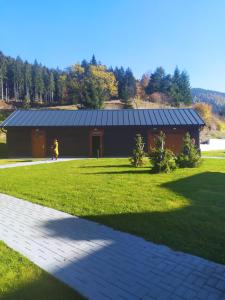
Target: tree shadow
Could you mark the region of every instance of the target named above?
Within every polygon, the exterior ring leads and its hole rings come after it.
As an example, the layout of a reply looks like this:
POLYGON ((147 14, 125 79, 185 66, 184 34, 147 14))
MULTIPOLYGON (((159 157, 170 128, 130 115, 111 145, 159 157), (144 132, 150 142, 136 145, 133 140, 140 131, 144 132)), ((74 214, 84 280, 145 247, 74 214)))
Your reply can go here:
POLYGON ((143 170, 143 168, 139 169, 140 168, 132 168, 131 170, 121 171, 114 171, 92 172, 83 173, 81 174, 92 175, 104 175, 102 174, 107 175, 107 174, 109 175, 113 175, 113 174, 117 175, 122 174, 148 174, 152 173, 151 169, 149 168, 147 168, 143 170))
POLYGON ((121 164, 115 165, 107 165, 103 164, 105 165, 93 165, 81 166, 78 168, 84 169, 88 169, 103 168, 132 168, 132 166, 128 164, 123 164, 119 165, 121 164))
POLYGON ((44 275, 39 275, 37 279, 30 281, 26 282, 26 283, 13 288, 8 292, 0 294, 0 298, 2 300, 59 300, 79 300, 86 299, 64 283, 60 282, 55 278, 46 273, 42 274, 44 275))

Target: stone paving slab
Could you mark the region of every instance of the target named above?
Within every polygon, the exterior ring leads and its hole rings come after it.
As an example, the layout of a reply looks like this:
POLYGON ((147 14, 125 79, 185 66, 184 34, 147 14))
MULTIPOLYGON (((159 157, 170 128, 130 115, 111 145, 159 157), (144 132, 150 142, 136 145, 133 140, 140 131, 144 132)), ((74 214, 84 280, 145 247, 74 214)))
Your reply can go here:
POLYGON ((97 300, 109 299, 114 300, 160 299, 182 300, 189 299, 203 300, 210 299, 225 299, 225 266, 208 261, 198 257, 183 253, 174 251, 167 247, 148 242, 141 238, 125 233, 117 231, 105 226, 52 209, 38 205, 6 195, 0 193, 0 238, 10 247, 24 255, 33 262, 90 299, 97 300))
POLYGON ((25 166, 29 166, 43 164, 56 163, 68 161, 82 159, 80 158, 59 158, 58 160, 46 159, 38 161, 24 162, 12 163, 8 164, 0 165, 0 169, 12 168, 17 167, 25 166))

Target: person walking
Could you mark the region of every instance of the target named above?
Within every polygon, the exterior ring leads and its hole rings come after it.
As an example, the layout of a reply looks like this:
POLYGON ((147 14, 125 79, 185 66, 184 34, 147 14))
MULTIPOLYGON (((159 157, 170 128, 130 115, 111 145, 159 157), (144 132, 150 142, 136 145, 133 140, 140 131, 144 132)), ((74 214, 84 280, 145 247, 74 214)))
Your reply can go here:
POLYGON ((58 142, 57 138, 56 140, 55 138, 51 147, 52 151, 52 160, 55 160, 53 159, 57 160, 59 155, 58 142))

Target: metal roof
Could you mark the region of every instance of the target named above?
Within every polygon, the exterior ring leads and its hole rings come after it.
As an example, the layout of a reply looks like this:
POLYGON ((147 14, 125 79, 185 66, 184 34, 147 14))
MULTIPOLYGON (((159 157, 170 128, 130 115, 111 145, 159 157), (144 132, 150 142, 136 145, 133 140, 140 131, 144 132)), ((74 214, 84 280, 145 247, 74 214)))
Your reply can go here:
POLYGON ((12 127, 24 127, 69 126, 77 127, 78 126, 89 126, 93 127, 108 126, 179 126, 190 126, 188 125, 200 126, 204 125, 204 122, 195 110, 189 108, 185 109, 132 109, 110 110, 17 110, 10 115, 0 126, 5 128, 12 127))

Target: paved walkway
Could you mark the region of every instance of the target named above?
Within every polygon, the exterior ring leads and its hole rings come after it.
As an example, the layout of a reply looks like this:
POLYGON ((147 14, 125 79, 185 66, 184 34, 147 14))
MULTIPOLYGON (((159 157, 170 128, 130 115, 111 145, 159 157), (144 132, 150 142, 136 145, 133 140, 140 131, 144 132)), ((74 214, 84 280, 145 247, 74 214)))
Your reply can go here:
MULTIPOLYGON (((0 169, 11 168, 25 166, 35 165, 42 164, 56 163, 63 162, 67 161, 81 159, 79 158, 60 158, 57 160, 48 159, 37 161, 25 161, 16 163, 12 163, 8 164, 0 165, 0 169)), ((24 160, 26 160, 25 158, 24 160)))
POLYGON ((168 300, 187 299, 225 299, 225 266, 221 265, 190 255, 173 251, 166 247, 153 244, 135 236, 117 231, 102 225, 61 212, 24 201, 10 196, 0 194, 0 239, 4 241, 12 248, 23 254, 42 268, 69 285, 90 299, 102 300, 113 299, 117 300, 124 299, 130 300, 135 299, 164 299, 168 300))

